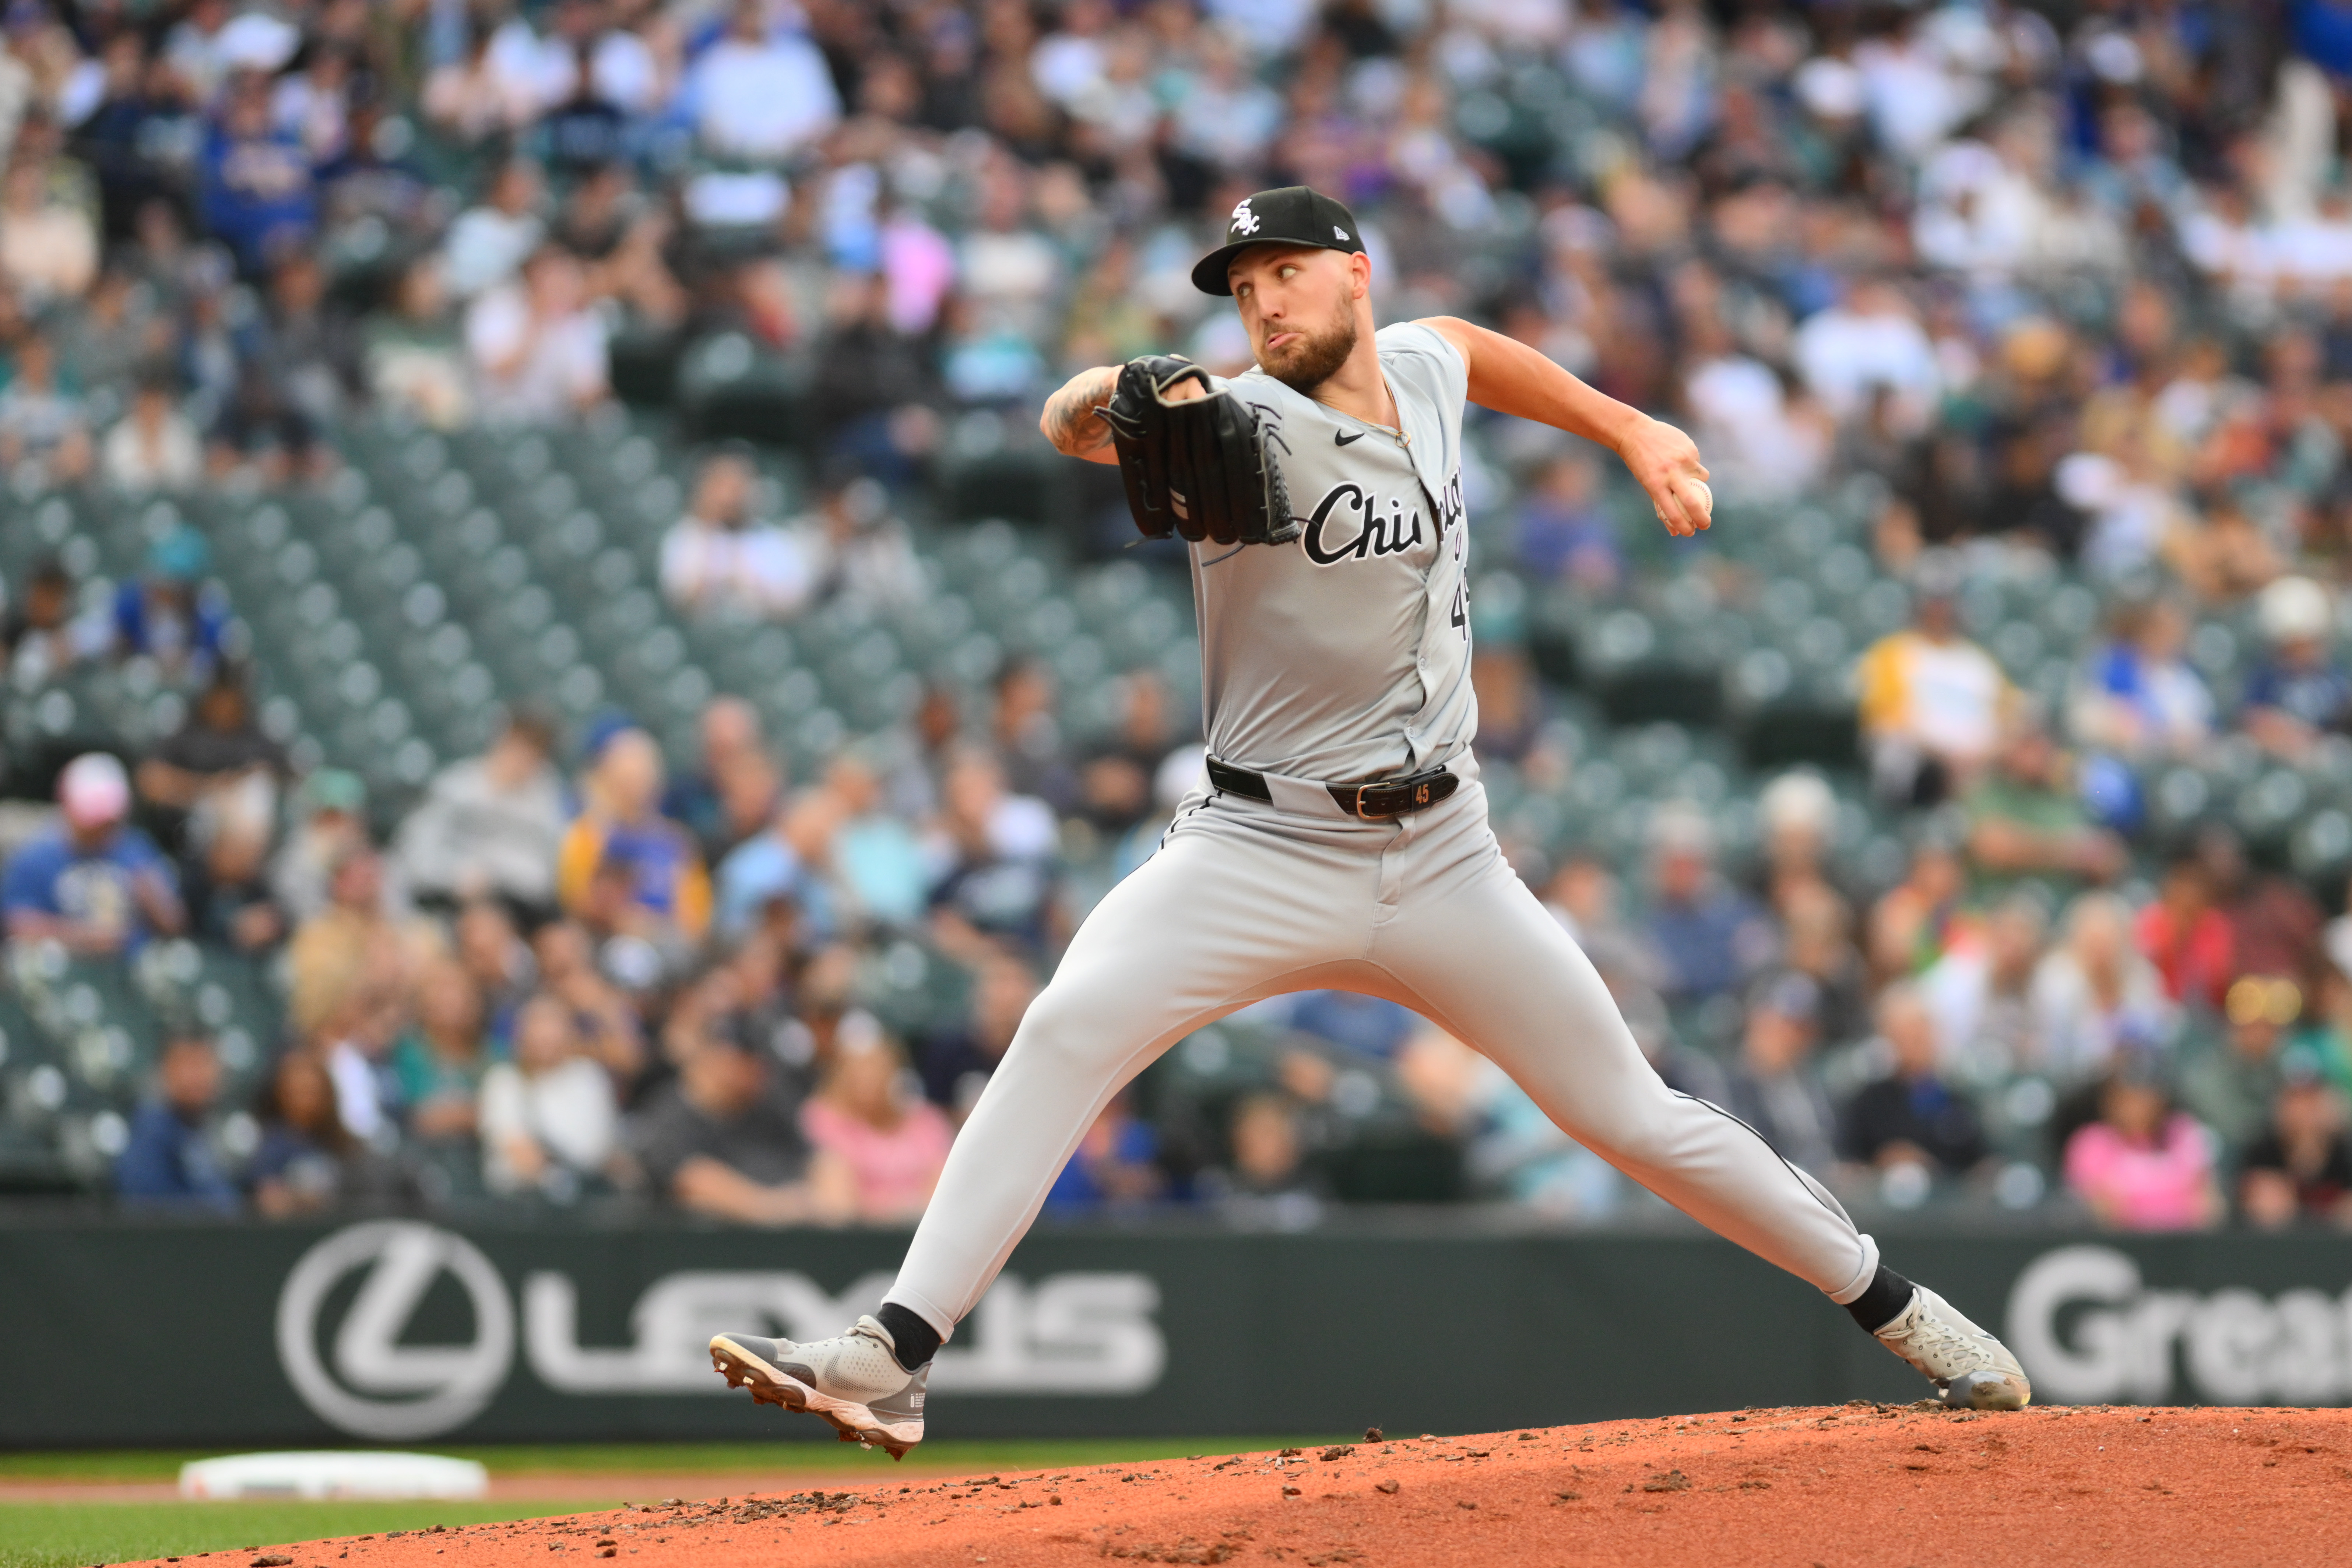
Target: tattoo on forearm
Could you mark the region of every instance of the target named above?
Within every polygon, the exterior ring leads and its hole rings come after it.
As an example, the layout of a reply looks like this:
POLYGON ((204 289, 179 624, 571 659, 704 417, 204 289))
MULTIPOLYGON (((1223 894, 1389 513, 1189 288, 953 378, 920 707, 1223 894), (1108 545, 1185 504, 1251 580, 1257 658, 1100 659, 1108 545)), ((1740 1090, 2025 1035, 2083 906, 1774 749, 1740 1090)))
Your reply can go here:
POLYGON ((1109 443, 1112 436, 1108 425, 1095 416, 1094 408, 1108 402, 1116 386, 1116 372, 1107 367, 1066 386, 1049 399, 1045 413, 1049 439, 1057 450, 1072 455, 1091 451, 1109 443))

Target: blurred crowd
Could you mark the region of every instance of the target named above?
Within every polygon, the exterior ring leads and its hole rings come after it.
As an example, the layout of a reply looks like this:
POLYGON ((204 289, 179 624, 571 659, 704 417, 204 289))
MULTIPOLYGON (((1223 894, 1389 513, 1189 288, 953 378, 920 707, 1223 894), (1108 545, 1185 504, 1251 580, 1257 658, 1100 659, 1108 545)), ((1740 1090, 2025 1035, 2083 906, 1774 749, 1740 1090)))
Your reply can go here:
MULTIPOLYGON (((630 364, 684 378, 761 366, 797 387, 814 504, 779 518, 742 453, 708 453, 661 553, 661 591, 686 616, 785 622, 839 595, 918 604, 927 576, 900 516, 959 425, 992 412, 1012 430, 1069 369, 1170 346, 1235 370, 1247 342, 1185 274, 1242 195, 1310 182, 1362 215, 1385 320, 1449 310, 1496 323, 1614 395, 1690 426, 1728 507, 1866 483, 1875 563, 1909 585, 1914 620, 1857 667, 1860 787, 1909 828, 1909 864, 1870 882, 1832 853, 1840 795, 1811 772, 1772 782, 1759 852, 1727 856, 1704 813, 1660 809, 1639 868, 1577 852, 1521 868, 1586 945, 1668 1081, 1734 1109, 1792 1159, 1896 1206, 1954 1194, 2149 1227, 2352 1220, 2352 925, 2218 828, 2153 854, 2144 770, 2245 749, 2297 767, 2336 766, 2352 723, 2340 599, 2352 581, 2352 185, 2344 179, 2352 5, 1627 5, 1610 0, 89 0, 0 6, 0 461, 14 494, 330 484, 342 425, 370 410, 438 427, 572 422, 613 398, 630 364), (2018 690, 1963 624, 1967 589, 2052 561, 2103 595, 2107 629, 2057 704, 2018 690), (2238 616, 2260 651, 2224 688, 2187 656, 2200 626, 2238 616)), ((101 604, 71 560, 41 560, 6 584, 6 701, 82 663, 144 659, 187 694, 185 723, 143 754, 89 753, 15 792, 55 802, 8 830, 6 938, 99 961, 184 938, 253 956, 279 978, 287 1016, 258 1105, 225 1107, 214 1044, 176 1035, 117 1161, 122 1194, 280 1214, 459 1193, 566 1203, 610 1193, 756 1223, 905 1219, 1101 879, 1135 863, 1198 763, 1191 722, 1148 674, 1124 677, 1110 742, 1068 742, 1050 669, 1013 659, 976 707, 931 691, 908 731, 789 758, 746 704, 716 699, 687 758, 617 712, 571 731, 520 708, 493 744, 396 804, 331 767, 299 769, 260 724, 203 535, 178 528, 101 604), (871 1005, 930 972, 942 999, 920 1019, 871 1005)), ((1611 1215, 1643 1201, 1459 1044, 1381 1003, 1318 994, 1256 1007, 1193 1040, 1104 1115, 1053 1196, 1056 1209, 1197 1202, 1284 1225, 1350 1197, 1500 1195, 1555 1215, 1611 1215)), ((1497 420, 1475 430, 1491 568, 1606 595, 1639 578, 1599 455, 1497 420)), ((1482 750, 1539 769, 1547 696, 1507 662, 1481 668, 1482 750)))

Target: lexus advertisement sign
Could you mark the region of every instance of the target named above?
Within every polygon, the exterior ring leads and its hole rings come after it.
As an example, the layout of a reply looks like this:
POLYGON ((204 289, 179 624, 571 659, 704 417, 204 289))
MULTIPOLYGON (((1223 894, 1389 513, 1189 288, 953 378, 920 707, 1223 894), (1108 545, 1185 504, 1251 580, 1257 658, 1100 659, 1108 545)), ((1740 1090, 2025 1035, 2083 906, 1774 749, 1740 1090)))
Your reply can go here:
MULTIPOLYGON (((889 1234, 497 1228, 389 1218, 312 1230, 134 1225, 0 1230, 0 1443, 15 1446, 720 1438, 829 1439, 827 1428, 753 1405, 711 1373, 705 1342, 721 1329, 811 1339, 835 1332, 878 1303, 905 1237, 889 1234), (170 1373, 116 1401, 87 1377, 93 1345, 168 1346, 170 1373)), ((1304 1236, 1045 1229, 1030 1239, 940 1358, 931 1383, 933 1432, 955 1436, 1269 1434, 1391 1426, 1457 1431, 1747 1405, 1918 1397, 1917 1380, 1814 1292, 1715 1239, 1696 1234, 1466 1234, 1437 1225, 1362 1222, 1304 1236), (1513 1356, 1429 1357, 1428 1342, 1491 1332, 1513 1356)), ((2352 1400, 2352 1240, 2311 1237, 1907 1237, 1881 1231, 1887 1257, 2005 1332, 2045 1403, 2342 1404, 2352 1400)))

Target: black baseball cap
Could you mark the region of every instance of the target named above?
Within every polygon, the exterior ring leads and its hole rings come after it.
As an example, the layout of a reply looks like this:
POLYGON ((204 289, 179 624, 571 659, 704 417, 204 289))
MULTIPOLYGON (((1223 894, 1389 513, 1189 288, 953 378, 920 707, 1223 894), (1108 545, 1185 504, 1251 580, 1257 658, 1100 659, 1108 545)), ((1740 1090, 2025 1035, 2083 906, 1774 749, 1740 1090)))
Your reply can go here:
POLYGON ((1230 296, 1232 291, 1225 271, 1232 258, 1251 244, 1279 243, 1350 252, 1365 251, 1360 230, 1349 210, 1340 202, 1302 184, 1258 192, 1237 204, 1229 217, 1224 244, 1200 259, 1191 278, 1197 289, 1213 295, 1230 296))

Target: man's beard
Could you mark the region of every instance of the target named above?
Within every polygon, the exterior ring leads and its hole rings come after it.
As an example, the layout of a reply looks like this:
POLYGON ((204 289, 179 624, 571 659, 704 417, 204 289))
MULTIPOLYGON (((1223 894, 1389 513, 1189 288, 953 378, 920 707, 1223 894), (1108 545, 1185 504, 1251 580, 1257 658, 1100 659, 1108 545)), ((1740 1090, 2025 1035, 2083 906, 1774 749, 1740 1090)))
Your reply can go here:
POLYGON ((1302 332, 1302 342, 1286 346, 1280 364, 1264 363, 1265 356, 1261 354, 1262 368, 1274 378, 1303 395, 1310 395, 1335 374, 1352 353, 1358 342, 1357 324, 1352 313, 1343 313, 1335 326, 1320 335, 1302 332))

